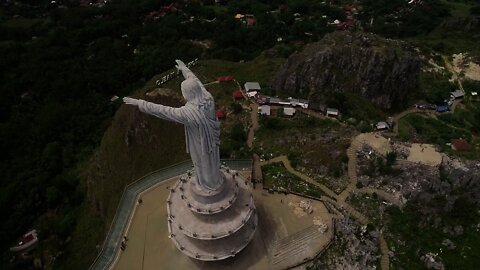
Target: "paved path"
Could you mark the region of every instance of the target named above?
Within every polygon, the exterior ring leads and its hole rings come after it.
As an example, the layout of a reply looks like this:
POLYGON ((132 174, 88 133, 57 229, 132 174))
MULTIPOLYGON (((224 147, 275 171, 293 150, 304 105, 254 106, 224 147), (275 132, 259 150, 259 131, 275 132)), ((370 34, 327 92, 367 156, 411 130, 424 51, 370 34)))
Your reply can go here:
POLYGON ((258 105, 255 103, 251 103, 250 106, 251 111, 250 116, 251 120, 251 124, 250 128, 248 132, 247 142, 247 146, 251 149, 253 145, 254 138, 254 134, 256 130, 257 130, 259 125, 258 118, 258 105))
POLYGON ((380 235, 380 249, 382 254, 380 263, 381 265, 381 269, 386 270, 388 270, 390 265, 388 252, 389 252, 388 246, 384 238, 382 232, 380 235))
POLYGON ((350 146, 347 150, 347 155, 349 159, 348 162, 348 175, 350 179, 350 183, 347 186, 337 198, 341 201, 345 201, 349 194, 356 189, 357 179, 357 155, 356 153, 358 149, 362 146, 362 142, 360 139, 362 134, 360 134, 355 137, 352 141, 350 146))

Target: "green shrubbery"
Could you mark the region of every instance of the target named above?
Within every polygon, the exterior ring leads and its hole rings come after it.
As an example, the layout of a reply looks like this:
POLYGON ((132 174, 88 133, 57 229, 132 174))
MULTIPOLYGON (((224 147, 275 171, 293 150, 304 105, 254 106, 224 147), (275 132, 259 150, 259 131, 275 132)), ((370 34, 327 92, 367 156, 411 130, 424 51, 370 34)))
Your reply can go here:
POLYGON ((318 198, 325 195, 319 188, 312 184, 302 180, 297 176, 292 174, 285 169, 281 163, 273 163, 266 165, 262 166, 263 182, 263 187, 269 189, 281 190, 290 191, 311 196, 318 198))

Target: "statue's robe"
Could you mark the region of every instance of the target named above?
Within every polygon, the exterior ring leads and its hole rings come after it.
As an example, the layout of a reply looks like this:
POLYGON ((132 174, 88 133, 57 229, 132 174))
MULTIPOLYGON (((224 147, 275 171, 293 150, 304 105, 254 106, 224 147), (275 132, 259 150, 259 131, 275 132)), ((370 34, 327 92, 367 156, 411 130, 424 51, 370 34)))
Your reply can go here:
POLYGON ((139 110, 143 112, 163 119, 180 123, 185 126, 186 148, 188 153, 190 153, 193 162, 198 184, 205 189, 210 190, 216 190, 224 183, 220 171, 219 144, 220 124, 215 115, 215 108, 213 100, 203 105, 194 104, 189 102, 186 105, 179 108, 175 108, 140 100, 138 106, 139 110))

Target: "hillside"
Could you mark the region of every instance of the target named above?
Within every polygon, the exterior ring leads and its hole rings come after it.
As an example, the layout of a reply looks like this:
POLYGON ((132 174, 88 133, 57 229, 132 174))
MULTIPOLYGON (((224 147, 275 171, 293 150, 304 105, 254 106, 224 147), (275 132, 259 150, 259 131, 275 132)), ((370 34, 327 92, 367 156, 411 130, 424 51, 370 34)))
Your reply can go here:
MULTIPOLYGON (((160 120, 142 113, 134 107, 123 105, 116 114, 111 125, 104 135, 100 148, 92 160, 87 176, 88 199, 94 208, 109 221, 113 217, 117 205, 125 186, 133 181, 150 172, 174 163, 182 161, 188 158, 185 151, 183 126, 170 122, 160 120)), ((167 96, 146 98, 150 101, 175 106, 181 105, 178 98, 167 96)))

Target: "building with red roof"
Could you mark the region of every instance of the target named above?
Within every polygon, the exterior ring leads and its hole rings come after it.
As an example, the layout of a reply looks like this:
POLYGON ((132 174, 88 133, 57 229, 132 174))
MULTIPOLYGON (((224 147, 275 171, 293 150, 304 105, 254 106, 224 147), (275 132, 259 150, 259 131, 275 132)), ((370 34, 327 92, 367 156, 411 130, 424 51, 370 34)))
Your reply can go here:
POLYGON ((234 77, 232 76, 220 76, 222 77, 218 77, 217 80, 217 81, 221 82, 232 81, 234 80, 234 77))
POLYGON ((240 100, 244 99, 244 96, 241 90, 237 90, 233 92, 232 95, 235 100, 240 100))
POLYGON ((453 149, 457 151, 469 151, 471 148, 471 146, 466 140, 462 139, 454 139, 451 141, 452 147, 453 149))

